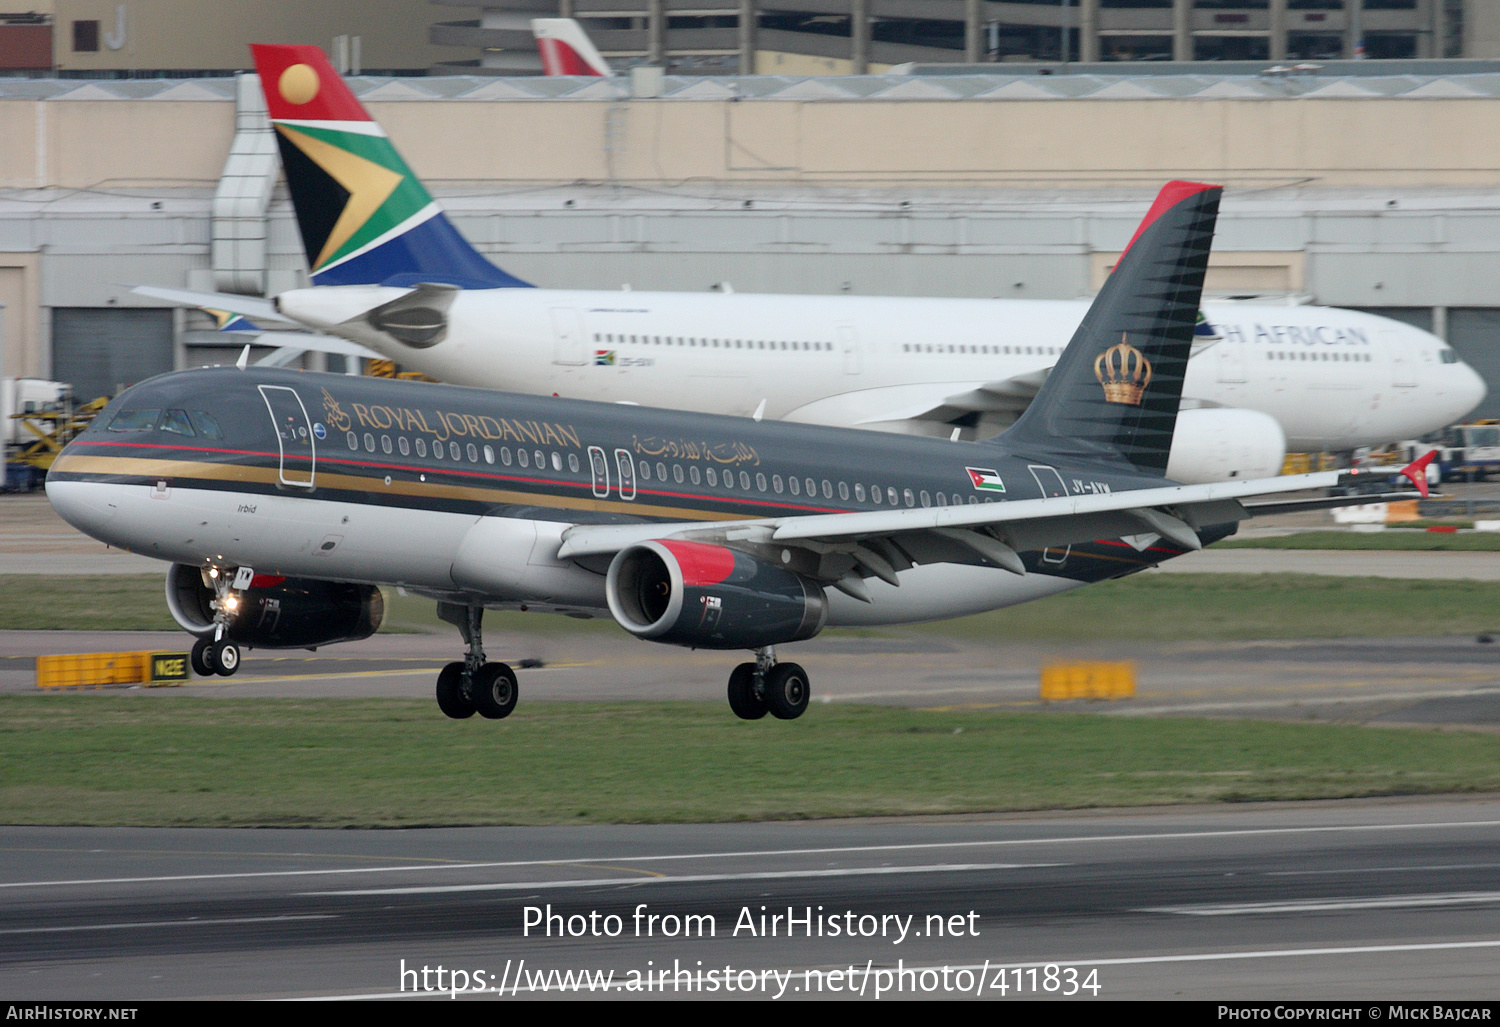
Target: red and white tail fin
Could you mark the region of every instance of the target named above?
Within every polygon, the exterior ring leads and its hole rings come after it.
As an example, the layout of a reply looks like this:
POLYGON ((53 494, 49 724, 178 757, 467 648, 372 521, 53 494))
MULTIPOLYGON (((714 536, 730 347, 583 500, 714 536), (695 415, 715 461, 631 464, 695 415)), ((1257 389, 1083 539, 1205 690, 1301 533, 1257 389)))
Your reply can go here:
POLYGON ((611 77, 613 73, 576 20, 568 18, 532 19, 531 25, 541 58, 544 72, 547 76, 586 76, 611 77))

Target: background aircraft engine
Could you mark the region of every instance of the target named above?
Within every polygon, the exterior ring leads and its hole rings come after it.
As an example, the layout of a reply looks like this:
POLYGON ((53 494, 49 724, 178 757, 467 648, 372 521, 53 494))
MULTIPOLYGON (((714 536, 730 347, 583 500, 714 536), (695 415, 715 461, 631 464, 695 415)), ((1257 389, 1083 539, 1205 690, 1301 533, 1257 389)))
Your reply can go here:
MULTIPOLYGON (((377 630, 383 618, 383 596, 375 586, 256 574, 249 587, 235 593, 239 605, 229 623, 228 639, 249 648, 304 648, 367 638, 377 630)), ((167 603, 174 618, 185 631, 202 636, 213 630, 215 591, 204 580, 201 568, 174 563, 168 573, 166 587, 167 603)))
POLYGON ((653 641, 710 649, 741 649, 808 639, 819 633, 827 619, 827 604, 821 586, 787 569, 722 546, 687 541, 670 540, 643 542, 616 553, 608 572, 606 590, 609 607, 616 620, 631 633, 653 641))
POLYGON ((1166 470, 1166 478, 1186 484, 1199 484, 1237 479, 1256 479, 1279 475, 1285 459, 1286 439, 1280 424, 1273 417, 1261 412, 1235 407, 1180 410, 1166 470))

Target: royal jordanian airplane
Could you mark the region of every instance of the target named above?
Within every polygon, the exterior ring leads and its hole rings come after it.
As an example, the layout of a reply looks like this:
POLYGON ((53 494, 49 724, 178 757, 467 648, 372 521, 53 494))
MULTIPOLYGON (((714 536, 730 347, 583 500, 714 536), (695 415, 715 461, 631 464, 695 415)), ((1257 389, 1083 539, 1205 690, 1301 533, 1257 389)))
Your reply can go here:
MULTIPOLYGON (((123 391, 55 460, 47 478, 48 498, 66 521, 110 545, 170 561, 166 600, 177 622, 200 638, 192 653, 196 670, 233 673, 241 647, 309 647, 368 636, 379 625, 382 585, 398 585, 439 600, 439 615, 458 626, 470 648, 437 679, 437 703, 450 717, 509 715, 519 692, 513 670, 485 659, 480 621, 486 607, 608 614, 641 639, 696 648, 754 650, 728 680, 729 703, 739 717, 798 717, 811 694, 804 669, 775 659, 774 646, 810 638, 826 626, 890 624, 958 616, 1023 602, 1138 571, 1231 534, 1250 515, 1354 502, 1347 498, 1288 500, 1279 493, 1335 485, 1338 473, 1182 486, 1165 478, 1219 198, 1218 187, 1176 181, 1166 186, 1037 396, 1017 422, 996 440, 971 443, 429 384, 240 366, 175 372, 123 391)), ((1405 472, 1426 492, 1415 464, 1405 472)))
MULTIPOLYGON (((144 287, 137 291, 177 301, 292 321, 346 339, 446 383, 946 437, 984 438, 1013 422, 1031 401, 1088 307, 1087 302, 535 289, 490 263, 464 240, 315 46, 253 47, 315 286, 262 299, 144 287)), ((1176 480, 1195 482, 1275 475, 1286 451, 1341 451, 1418 436, 1461 418, 1486 394, 1481 378, 1436 337, 1406 325, 1364 313, 1305 306, 1261 306, 1207 303, 1184 389, 1185 407, 1169 470, 1176 480)))

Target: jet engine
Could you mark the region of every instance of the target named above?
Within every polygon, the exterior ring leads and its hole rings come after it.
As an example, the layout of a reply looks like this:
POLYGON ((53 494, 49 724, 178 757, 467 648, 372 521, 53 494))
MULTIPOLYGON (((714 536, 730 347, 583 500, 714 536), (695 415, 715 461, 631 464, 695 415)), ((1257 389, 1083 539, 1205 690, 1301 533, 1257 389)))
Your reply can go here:
POLYGON ((1165 476, 1174 481, 1190 484, 1271 477, 1280 474, 1285 458, 1286 444, 1284 432, 1276 420, 1265 413, 1239 408, 1185 409, 1179 412, 1165 476))
MULTIPOLYGON (((233 593, 237 605, 228 622, 227 639, 249 648, 306 648, 367 638, 377 630, 383 618, 383 595, 375 586, 257 574, 248 587, 233 593)), ((167 603, 172 616, 183 629, 201 637, 213 632, 216 592, 199 567, 175 564, 168 571, 166 586, 167 603)))
POLYGON ((617 553, 608 570, 606 591, 609 607, 616 620, 630 633, 654 641, 707 649, 744 649, 808 639, 819 633, 827 620, 827 603, 821 586, 788 569, 723 546, 688 541, 664 540, 636 544, 617 553))

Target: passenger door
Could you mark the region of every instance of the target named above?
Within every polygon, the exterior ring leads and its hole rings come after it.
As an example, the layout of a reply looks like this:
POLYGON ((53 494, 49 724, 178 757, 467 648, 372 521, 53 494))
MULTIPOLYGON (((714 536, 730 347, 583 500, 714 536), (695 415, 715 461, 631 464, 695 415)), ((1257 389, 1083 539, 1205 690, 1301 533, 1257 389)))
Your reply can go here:
POLYGON ((315 484, 316 441, 314 437, 310 419, 297 392, 291 387, 262 385, 259 390, 266 404, 276 432, 280 454, 279 481, 284 485, 312 489, 315 484))

